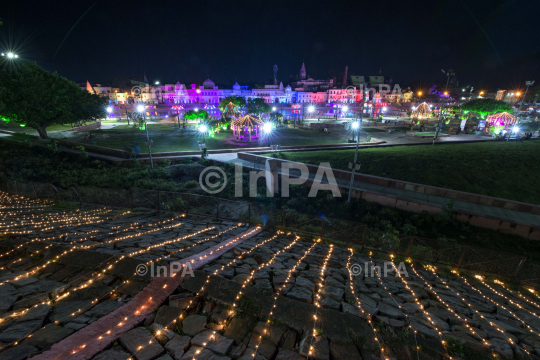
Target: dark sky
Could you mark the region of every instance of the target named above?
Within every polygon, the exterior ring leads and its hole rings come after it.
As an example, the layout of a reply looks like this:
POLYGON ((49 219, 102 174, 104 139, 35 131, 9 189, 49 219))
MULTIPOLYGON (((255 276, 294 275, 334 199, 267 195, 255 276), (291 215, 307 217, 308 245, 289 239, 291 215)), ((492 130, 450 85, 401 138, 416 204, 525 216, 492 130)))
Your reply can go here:
POLYGON ((540 48, 538 18, 540 14, 540 2, 535 0, 519 1, 480 0, 428 1, 327 1, 305 0, 271 1, 168 1, 164 0, 144 1, 11 1, 2 4, 0 15, 5 24, 0 27, 0 47, 4 51, 14 47, 24 59, 34 60, 44 67, 75 81, 89 81, 93 83, 107 83, 119 75, 134 77, 146 74, 150 81, 200 83, 209 76, 217 84, 229 87, 238 79, 240 85, 267 82, 273 77, 272 66, 278 64, 278 79, 288 84, 290 75, 297 75, 304 60, 309 75, 314 78, 341 77, 345 66, 349 65, 349 75, 377 75, 380 68, 386 78, 392 77, 395 83, 417 87, 446 82, 441 69, 454 69, 461 85, 472 84, 476 87, 515 88, 526 80, 540 80, 540 48), (79 19, 80 20, 53 58, 63 39, 79 19), (85 16, 79 18, 94 4, 85 16))

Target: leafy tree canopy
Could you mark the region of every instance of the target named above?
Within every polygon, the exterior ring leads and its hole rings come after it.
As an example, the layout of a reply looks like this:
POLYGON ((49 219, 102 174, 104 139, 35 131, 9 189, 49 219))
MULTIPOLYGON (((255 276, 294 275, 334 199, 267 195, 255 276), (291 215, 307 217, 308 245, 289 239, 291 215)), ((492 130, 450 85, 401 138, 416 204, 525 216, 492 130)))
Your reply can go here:
POLYGON ((273 121, 281 121, 281 120, 283 117, 283 115, 279 112, 275 111, 270 114, 270 119, 273 121))
POLYGON ((48 138, 46 128, 52 125, 64 125, 98 120, 106 116, 105 106, 106 100, 98 95, 92 94, 82 89, 72 81, 43 69, 34 62, 20 62, 16 66, 0 70, 0 82, 3 88, 2 100, 3 106, 0 110, 0 119, 7 121, 12 120, 33 128, 37 130, 41 138, 48 138))
POLYGON ((269 104, 265 103, 263 98, 254 98, 246 104, 246 108, 249 115, 250 114, 258 116, 261 114, 270 112, 271 108, 269 104))
POLYGON ((184 114, 183 118, 187 120, 198 120, 198 119, 202 120, 206 120, 210 117, 209 116, 208 112, 205 110, 199 109, 196 111, 193 109, 188 111, 184 114))
POLYGON ((459 107, 464 111, 473 112, 480 114, 483 119, 487 115, 502 112, 506 112, 513 113, 513 107, 509 104, 503 101, 496 100, 492 99, 474 99, 466 102, 459 107))
POLYGON ((238 110, 240 110, 246 105, 246 101, 245 97, 236 95, 232 95, 234 96, 229 96, 222 99, 219 104, 218 107, 219 108, 221 112, 225 111, 227 105, 232 102, 234 104, 238 106, 238 110))

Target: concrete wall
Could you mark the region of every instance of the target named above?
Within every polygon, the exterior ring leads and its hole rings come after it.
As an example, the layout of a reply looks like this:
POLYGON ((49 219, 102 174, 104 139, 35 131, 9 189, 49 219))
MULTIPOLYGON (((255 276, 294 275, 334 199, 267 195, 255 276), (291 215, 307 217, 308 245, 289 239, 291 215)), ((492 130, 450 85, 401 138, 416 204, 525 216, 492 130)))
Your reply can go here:
MULTIPOLYGON (((364 179, 374 178, 375 184, 392 187, 444 196, 448 193, 453 193, 470 195, 472 197, 463 199, 472 203, 470 199, 483 204, 496 204, 500 207, 511 208, 511 206, 516 205, 515 209, 526 209, 521 211, 527 212, 527 209, 538 209, 538 206, 519 202, 450 190, 410 183, 389 179, 360 174, 357 177, 355 173, 355 179, 361 181, 364 179)), ((474 226, 490 229, 519 236, 531 240, 540 240, 540 228, 522 224, 518 224, 478 214, 453 211, 452 216, 456 219, 474 226)), ((392 195, 360 190, 353 190, 351 197, 377 203, 382 205, 416 213, 426 212, 434 214, 441 212, 441 207, 419 201, 413 201, 392 195)), ((246 153, 238 153, 238 157, 251 162, 264 157, 246 153)), ((334 176, 350 179, 351 173, 349 172, 333 169, 334 176)), ((339 186, 342 196, 348 196, 349 187, 339 186)), ((310 172, 316 172, 318 167, 314 165, 306 164, 310 172)), ((313 181, 309 180, 302 185, 310 186, 313 181)), ((274 159, 278 164, 289 161, 274 159)))
MULTIPOLYGON (((469 202, 496 207, 539 215, 540 213, 540 206, 532 204, 517 201, 470 193, 437 187, 414 183, 364 174, 355 174, 355 181, 357 181, 393 188, 450 198, 460 199, 469 202)), ((339 178, 350 179, 351 175, 350 171, 345 171, 336 169, 332 169, 335 176, 339 178)), ((256 158, 262 158, 258 155, 242 153, 238 153, 238 158, 256 162, 256 158)), ((316 170, 319 166, 306 164, 310 170, 316 170)), ((285 162, 292 162, 287 160, 278 160, 280 163, 285 162)))

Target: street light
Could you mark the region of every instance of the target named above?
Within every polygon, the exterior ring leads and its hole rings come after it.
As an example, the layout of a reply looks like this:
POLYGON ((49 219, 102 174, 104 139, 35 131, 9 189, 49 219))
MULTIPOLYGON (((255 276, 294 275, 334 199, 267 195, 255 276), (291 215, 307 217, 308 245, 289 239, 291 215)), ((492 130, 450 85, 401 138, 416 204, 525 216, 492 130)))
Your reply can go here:
POLYGON ((156 80, 155 85, 159 85, 160 83, 161 82, 157 81, 156 80))
POLYGON ((199 132, 204 133, 206 133, 208 129, 206 125, 202 124, 204 125, 200 125, 199 128, 199 132))
POLYGON ((110 113, 111 113, 113 109, 112 108, 111 106, 108 106, 106 109, 107 112, 110 113))
MULTIPOLYGON (((356 143, 354 159, 352 165, 352 169, 350 182, 348 198, 348 202, 350 203, 352 194, 352 189, 354 182, 354 177, 358 159, 359 136, 359 134, 357 134, 357 139, 356 143)), ((360 118, 358 122, 353 123, 353 128, 355 128, 359 129, 361 124, 363 120, 363 115, 366 93, 362 94, 362 101, 361 105, 360 118)), ((360 167, 360 164, 358 164, 358 171, 360 167)))
POLYGON ((274 111, 276 111, 276 107, 272 107, 272 111, 276 112, 274 111))
MULTIPOLYGON (((521 109, 523 104, 524 98, 525 98, 528 91, 529 87, 533 85, 535 81, 526 81, 526 83, 527 87, 524 95, 520 103, 519 110, 519 122, 521 122, 521 109)), ((519 96, 520 94, 518 91, 517 95, 519 96)))
POLYGON ((349 109, 347 105, 346 105, 342 107, 343 111, 343 112, 347 112, 349 109))
POLYGON ((8 53, 4 53, 0 54, 4 57, 7 57, 9 59, 14 59, 18 58, 18 55, 12 52, 6 52, 8 53))
POLYGON ((153 161, 151 151, 151 146, 153 143, 154 142, 149 139, 148 128, 146 122, 145 111, 145 107, 142 105, 138 105, 137 107, 138 113, 139 111, 142 115, 142 117, 144 122, 147 138, 147 140, 146 145, 148 146, 150 161, 151 159, 151 168, 153 171, 153 161))
POLYGON ((308 112, 312 113, 315 109, 314 106, 310 105, 309 107, 308 105, 308 112))

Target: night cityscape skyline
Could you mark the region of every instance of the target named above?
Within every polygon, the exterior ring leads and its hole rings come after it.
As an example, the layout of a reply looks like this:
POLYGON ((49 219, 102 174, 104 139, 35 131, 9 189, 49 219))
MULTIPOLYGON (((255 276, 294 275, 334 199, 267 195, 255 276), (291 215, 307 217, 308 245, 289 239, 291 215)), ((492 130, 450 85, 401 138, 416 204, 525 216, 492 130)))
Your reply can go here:
POLYGON ((23 8, 9 3, 0 16, 4 23, 0 28, 2 50, 12 47, 25 59, 37 61, 41 66, 77 82, 110 83, 120 76, 142 79, 144 75, 164 83, 201 83, 209 77, 220 87, 229 87, 237 81, 242 85, 269 84, 273 77, 272 66, 278 64, 278 80, 286 84, 297 74, 303 61, 310 77, 322 79, 335 77, 340 81, 347 65, 349 75, 373 76, 381 73, 385 78, 412 88, 425 88, 444 83, 446 78, 440 69, 453 69, 461 86, 471 85, 493 88, 519 88, 523 82, 539 73, 540 46, 526 34, 534 34, 534 14, 540 7, 535 3, 486 2, 435 4, 427 1, 410 4, 391 2, 384 5, 344 3, 337 4, 300 2, 293 4, 276 2, 267 7, 244 1, 228 5, 210 2, 204 4, 165 2, 149 7, 142 3, 109 3, 84 1, 76 4, 59 2, 52 4, 31 2, 23 8), (234 10, 223 14, 231 6, 234 10))

